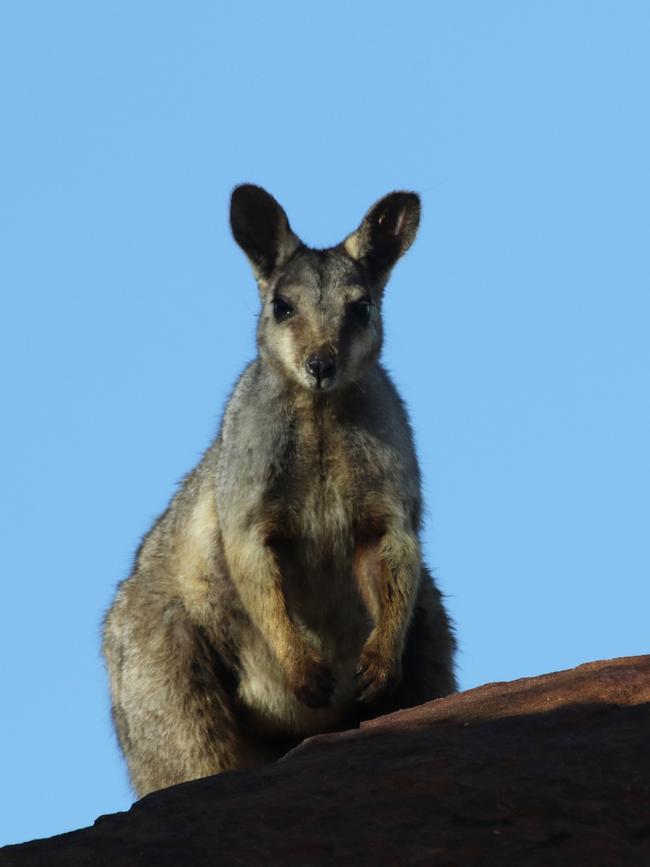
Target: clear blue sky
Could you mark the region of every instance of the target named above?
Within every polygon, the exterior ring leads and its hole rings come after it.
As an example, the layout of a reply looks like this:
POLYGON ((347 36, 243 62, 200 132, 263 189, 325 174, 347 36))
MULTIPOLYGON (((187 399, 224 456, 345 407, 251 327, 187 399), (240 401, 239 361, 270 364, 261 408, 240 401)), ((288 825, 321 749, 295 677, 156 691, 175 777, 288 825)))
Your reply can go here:
POLYGON ((321 247, 341 240, 375 199, 393 188, 420 190, 425 206, 420 236, 388 286, 386 361, 411 410, 424 474, 428 516, 424 544, 458 627, 461 687, 551 671, 593 659, 648 652, 650 480, 650 339, 650 6, 646 1, 444 2, 32 2, 25 0, 0 9, 0 159, 2 450, 0 840, 7 842, 48 835, 91 823, 99 813, 127 809, 132 799, 110 725, 106 683, 99 651, 100 622, 118 581, 127 575, 137 542, 214 434, 229 387, 253 352, 257 293, 243 256, 229 236, 227 206, 230 189, 242 180, 263 184, 279 198, 304 241, 321 247))

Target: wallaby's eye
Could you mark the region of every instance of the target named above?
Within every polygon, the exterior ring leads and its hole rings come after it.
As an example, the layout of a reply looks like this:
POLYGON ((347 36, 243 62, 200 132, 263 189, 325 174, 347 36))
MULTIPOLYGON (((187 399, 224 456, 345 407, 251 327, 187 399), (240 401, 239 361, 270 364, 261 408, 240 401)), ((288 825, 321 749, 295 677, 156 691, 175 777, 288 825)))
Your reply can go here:
POLYGON ((279 295, 274 297, 272 301, 273 311, 276 322, 284 321, 292 316, 294 312, 294 308, 290 302, 282 296, 279 295))
POLYGON ((371 302, 369 298, 363 298, 351 304, 351 310, 356 321, 362 325, 369 325, 371 314, 371 302))

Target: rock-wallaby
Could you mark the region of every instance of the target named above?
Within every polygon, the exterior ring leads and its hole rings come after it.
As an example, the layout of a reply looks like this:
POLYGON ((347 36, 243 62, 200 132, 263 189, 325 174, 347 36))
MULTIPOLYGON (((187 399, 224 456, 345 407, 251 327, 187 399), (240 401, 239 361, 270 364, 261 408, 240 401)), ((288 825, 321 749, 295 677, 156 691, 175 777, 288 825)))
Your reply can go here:
POLYGON ((323 250, 307 248, 295 235, 281 206, 263 188, 242 184, 232 194, 230 218, 233 235, 252 265, 261 297, 256 358, 243 372, 228 402, 218 436, 141 543, 131 576, 121 584, 105 622, 104 649, 110 679, 115 727, 138 795, 180 782, 277 758, 307 735, 357 724, 362 719, 454 692, 454 639, 441 597, 422 560, 419 537, 421 521, 420 476, 404 403, 378 360, 382 344, 382 296, 392 267, 415 239, 421 206, 414 192, 393 192, 374 204, 357 230, 337 246, 323 250))

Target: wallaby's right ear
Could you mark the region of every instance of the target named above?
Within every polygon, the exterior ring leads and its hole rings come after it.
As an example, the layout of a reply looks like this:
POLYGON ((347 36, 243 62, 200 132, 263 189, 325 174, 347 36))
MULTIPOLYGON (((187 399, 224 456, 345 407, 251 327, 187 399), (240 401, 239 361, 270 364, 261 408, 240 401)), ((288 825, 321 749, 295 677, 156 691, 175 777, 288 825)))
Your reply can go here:
POLYGON ((365 265, 372 279, 380 285, 385 283, 395 262, 408 250, 417 233, 420 217, 420 198, 415 192, 397 191, 387 195, 374 204, 367 213, 358 229, 346 238, 343 244, 345 251, 354 259, 360 261, 365 265))
POLYGON ((250 261, 257 279, 262 282, 267 281, 275 268, 287 261, 302 243, 291 229, 285 211, 271 195, 258 185, 244 184, 235 188, 231 196, 230 220, 233 236, 250 261))

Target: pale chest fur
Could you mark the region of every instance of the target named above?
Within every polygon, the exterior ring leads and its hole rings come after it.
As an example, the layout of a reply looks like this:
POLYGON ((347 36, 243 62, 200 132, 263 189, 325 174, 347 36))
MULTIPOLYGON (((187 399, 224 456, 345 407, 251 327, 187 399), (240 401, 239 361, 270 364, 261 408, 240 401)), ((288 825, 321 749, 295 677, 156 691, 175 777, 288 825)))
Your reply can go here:
POLYGON ((284 580, 285 597, 291 614, 311 635, 312 639, 327 655, 355 657, 370 628, 368 614, 362 603, 353 566, 356 530, 363 514, 367 491, 368 469, 364 469, 363 450, 354 429, 342 423, 332 411, 299 415, 291 431, 292 460, 268 501, 277 531, 277 551, 284 580))
POLYGON ((369 503, 377 494, 382 485, 373 468, 373 455, 377 457, 377 444, 369 441, 354 425, 341 419, 333 408, 320 408, 298 412, 289 428, 284 446, 291 457, 266 491, 266 500, 280 529, 279 534, 288 541, 299 544, 307 555, 324 560, 351 554, 355 533, 363 519, 369 503))

